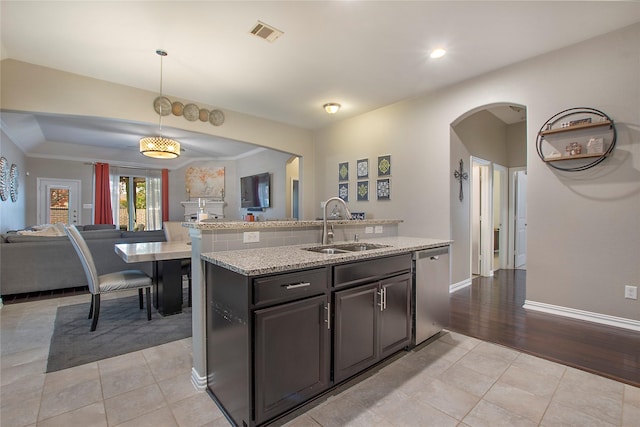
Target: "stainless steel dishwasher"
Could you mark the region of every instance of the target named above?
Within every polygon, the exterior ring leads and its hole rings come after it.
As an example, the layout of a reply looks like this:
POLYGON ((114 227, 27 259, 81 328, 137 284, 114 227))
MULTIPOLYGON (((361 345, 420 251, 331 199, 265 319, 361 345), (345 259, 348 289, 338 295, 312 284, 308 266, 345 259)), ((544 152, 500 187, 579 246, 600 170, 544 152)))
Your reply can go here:
POLYGON ((449 246, 414 252, 413 259, 414 300, 413 313, 413 344, 417 346, 449 325, 449 286, 450 282, 449 259, 449 246))

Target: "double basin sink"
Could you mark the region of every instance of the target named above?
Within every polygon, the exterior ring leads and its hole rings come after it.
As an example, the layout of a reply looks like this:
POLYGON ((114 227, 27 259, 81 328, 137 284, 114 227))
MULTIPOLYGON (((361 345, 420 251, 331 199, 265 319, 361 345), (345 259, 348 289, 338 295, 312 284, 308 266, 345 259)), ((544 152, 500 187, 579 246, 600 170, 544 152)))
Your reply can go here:
POLYGON ((382 248, 389 247, 389 245, 375 244, 371 243, 359 242, 353 242, 351 243, 337 244, 335 245, 306 248, 304 249, 308 251, 326 254, 341 254, 345 253, 365 251, 382 248))

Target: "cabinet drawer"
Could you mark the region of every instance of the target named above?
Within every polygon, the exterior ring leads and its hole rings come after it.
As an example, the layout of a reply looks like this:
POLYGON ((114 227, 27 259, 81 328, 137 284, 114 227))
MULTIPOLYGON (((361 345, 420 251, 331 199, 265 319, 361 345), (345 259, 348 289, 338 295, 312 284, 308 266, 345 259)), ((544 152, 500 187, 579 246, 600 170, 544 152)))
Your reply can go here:
POLYGON ((401 272, 410 271, 411 267, 411 253, 394 256, 373 259, 335 266, 333 272, 333 283, 334 287, 340 287, 354 284, 366 281, 378 280, 401 272))
POLYGON ((253 303, 257 305, 276 303, 287 301, 314 295, 324 292, 328 287, 328 277, 326 268, 316 269, 257 278, 253 280, 253 303))

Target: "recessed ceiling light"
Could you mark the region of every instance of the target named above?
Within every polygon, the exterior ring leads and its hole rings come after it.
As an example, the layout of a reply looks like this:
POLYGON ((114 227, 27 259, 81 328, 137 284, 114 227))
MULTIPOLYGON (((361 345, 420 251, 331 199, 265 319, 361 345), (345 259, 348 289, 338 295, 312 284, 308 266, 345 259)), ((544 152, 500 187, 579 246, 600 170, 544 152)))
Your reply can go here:
POLYGON ((446 54, 446 50, 441 48, 437 48, 433 50, 432 50, 430 54, 430 58, 435 59, 441 58, 442 57, 446 54))
POLYGON ((341 105, 337 103, 326 103, 328 104, 324 104, 323 107, 328 114, 334 114, 338 112, 338 111, 341 107, 341 105))

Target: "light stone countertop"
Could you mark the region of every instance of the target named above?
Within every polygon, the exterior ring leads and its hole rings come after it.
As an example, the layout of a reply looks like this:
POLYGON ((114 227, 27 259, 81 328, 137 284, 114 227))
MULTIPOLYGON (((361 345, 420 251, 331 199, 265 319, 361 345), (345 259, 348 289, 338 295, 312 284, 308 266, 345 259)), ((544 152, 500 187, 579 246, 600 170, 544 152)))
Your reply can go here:
MULTIPOLYGON (((447 240, 398 236, 368 239, 361 239, 359 243, 371 243, 389 245, 388 247, 364 251, 334 254, 326 254, 308 251, 303 249, 321 246, 320 244, 309 244, 237 250, 232 251, 210 252, 201 254, 202 259, 216 265, 246 276, 252 276, 283 272, 346 262, 399 254, 449 245, 453 241, 447 240)), ((335 245, 354 242, 334 242, 335 245)))
MULTIPOLYGON (((250 222, 240 221, 213 220, 204 222, 184 222, 183 227, 205 230, 218 230, 241 229, 275 228, 316 227, 323 227, 323 220, 277 220, 255 221, 250 222)), ((328 220, 328 223, 335 225, 363 226, 370 225, 398 224, 404 221, 396 219, 367 219, 365 220, 328 220)))
POLYGON ((186 242, 140 242, 136 243, 126 243, 116 244, 114 248, 116 253, 127 263, 153 261, 158 261, 190 258, 192 250, 191 244, 186 242))

